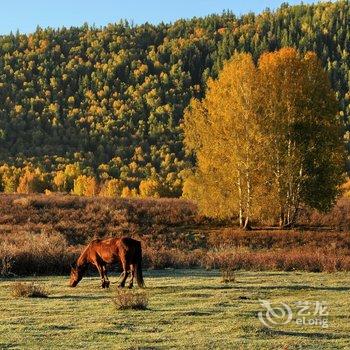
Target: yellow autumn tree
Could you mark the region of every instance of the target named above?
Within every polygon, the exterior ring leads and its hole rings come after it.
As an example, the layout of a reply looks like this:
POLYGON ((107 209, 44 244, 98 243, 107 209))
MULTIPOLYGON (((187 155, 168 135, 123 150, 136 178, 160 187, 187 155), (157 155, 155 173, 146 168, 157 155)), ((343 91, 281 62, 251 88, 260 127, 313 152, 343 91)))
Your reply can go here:
POLYGON ((250 54, 238 54, 225 64, 217 80, 209 81, 206 96, 202 101, 192 100, 185 114, 184 122, 185 142, 187 149, 196 153, 197 167, 194 173, 185 182, 183 195, 195 199, 203 213, 210 216, 222 218, 239 217, 240 225, 248 228, 251 219, 259 219, 264 216, 271 220, 279 219, 279 223, 284 226, 295 222, 300 204, 304 203, 318 209, 328 209, 336 198, 341 178, 344 152, 342 148, 335 96, 316 56, 311 53, 300 55, 295 49, 287 48, 276 52, 263 55, 256 66, 250 54))
POLYGON ((96 180, 94 177, 90 177, 85 175, 79 175, 74 181, 74 185, 72 193, 76 195, 83 196, 93 196, 97 195, 98 191, 98 185, 96 180))
POLYGON ((122 180, 116 179, 109 179, 111 180, 107 180, 103 185, 99 194, 100 196, 109 197, 120 197, 122 193, 124 187, 124 183, 122 180))
POLYGON ((13 166, 4 165, 0 167, 1 180, 2 184, 1 183, 2 190, 6 193, 12 193, 16 192, 19 183, 19 179, 21 175, 21 169, 17 168, 13 166))
POLYGON ((289 226, 295 222, 301 202, 319 210, 328 210, 333 204, 338 194, 345 162, 344 155, 344 148, 342 143, 340 122, 337 116, 338 108, 336 97, 330 86, 328 78, 321 65, 315 53, 309 52, 304 55, 299 54, 294 48, 285 48, 276 52, 263 54, 258 63, 260 96, 269 96, 261 99, 261 130, 265 136, 265 163, 269 166, 264 169, 266 182, 265 190, 262 197, 272 203, 276 203, 279 225, 284 226, 289 226))
POLYGON ((144 198, 150 197, 159 198, 160 196, 161 189, 161 185, 159 181, 155 179, 146 179, 148 180, 143 180, 140 182, 139 189, 140 196, 144 198))
POLYGON ((63 172, 63 174, 59 172, 55 175, 58 177, 56 180, 61 189, 61 191, 69 192, 73 190, 74 184, 74 180, 76 180, 81 174, 81 172, 80 167, 76 164, 67 164, 63 172))
POLYGON ((67 177, 64 172, 60 170, 61 171, 57 171, 53 179, 53 183, 57 191, 61 192, 65 191, 66 187, 66 183, 67 177))
POLYGON ((138 197, 138 193, 136 189, 131 189, 127 186, 125 186, 122 190, 121 197, 124 198, 131 198, 138 197))
POLYGON ((24 172, 22 176, 20 177, 19 182, 17 189, 17 192, 20 193, 26 194, 33 193, 40 193, 44 191, 44 183, 42 175, 39 170, 34 170, 34 171, 28 168, 24 171, 24 172))
POLYGON ((74 181, 81 173, 79 166, 76 164, 69 164, 67 165, 66 165, 64 170, 58 170, 55 174, 52 181, 54 189, 59 192, 68 192, 73 191, 74 183, 74 181))
POLYGON ((84 194, 86 196, 95 196, 98 194, 99 190, 98 182, 97 181, 95 177, 90 177, 87 177, 86 182, 84 194))
POLYGON ((260 152, 263 138, 259 130, 257 120, 259 116, 256 89, 256 81, 257 69, 250 54, 241 54, 236 56, 225 65, 217 80, 209 80, 206 97, 203 101, 193 100, 186 112, 184 125, 185 137, 185 143, 189 150, 193 150, 196 154, 198 167, 195 175, 187 179, 193 185, 185 184, 184 196, 188 196, 196 199, 202 211, 208 215, 223 218, 238 214, 241 226, 248 227, 253 211, 255 184, 259 169, 262 168, 260 152))

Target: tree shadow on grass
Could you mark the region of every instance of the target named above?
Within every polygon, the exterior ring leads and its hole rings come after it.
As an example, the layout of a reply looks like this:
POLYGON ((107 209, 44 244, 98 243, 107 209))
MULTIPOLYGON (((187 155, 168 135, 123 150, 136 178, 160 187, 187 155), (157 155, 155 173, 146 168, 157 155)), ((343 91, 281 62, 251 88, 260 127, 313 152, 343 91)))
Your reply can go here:
POLYGON ((6 343, 1 341, 0 344, 0 349, 4 350, 7 349, 13 349, 18 347, 19 349, 19 344, 18 344, 14 342, 10 343, 6 343))
POLYGON ((350 291, 350 287, 342 286, 315 286, 305 285, 301 285, 296 285, 276 286, 261 286, 257 288, 260 289, 281 289, 300 290, 306 289, 311 290, 323 290, 328 291, 326 290, 333 291, 350 291))
POLYGON ((195 310, 188 310, 184 311, 181 311, 177 313, 180 316, 210 316, 216 313, 214 312, 207 311, 195 310))
POLYGON ((246 287, 239 286, 235 286, 234 283, 230 284, 222 284, 218 282, 218 285, 212 286, 214 285, 204 285, 200 286, 192 285, 180 285, 180 284, 176 286, 173 285, 169 286, 157 286, 150 289, 154 290, 152 289, 157 290, 157 289, 165 292, 184 292, 191 291, 193 295, 194 290, 195 291, 199 291, 204 292, 210 290, 210 291, 229 290, 240 290, 251 291, 254 289, 259 289, 259 287, 250 286, 246 287))
MULTIPOLYGON (((177 286, 179 287, 170 286, 174 289, 181 287, 182 290, 190 289, 188 290, 230 290, 228 289, 235 290, 242 290, 251 292, 258 290, 272 290, 276 289, 295 290, 310 290, 341 291, 350 291, 350 287, 342 286, 334 286, 336 287, 328 286, 321 286, 299 285, 289 285, 281 286, 271 285, 259 286, 252 285, 246 286, 236 285, 234 281, 233 283, 226 285, 222 285, 212 286, 213 285, 207 286, 177 286)), ((155 287, 161 289, 167 287, 155 287)))
POLYGON ((199 277, 203 278, 212 277, 216 277, 220 276, 220 272, 217 270, 209 270, 211 271, 200 269, 175 269, 153 270, 149 270, 145 269, 143 272, 145 278, 150 278, 154 279, 157 278, 161 278, 174 277, 172 278, 187 277, 192 278, 199 277))
POLYGON ((320 339, 341 339, 343 338, 348 339, 349 335, 344 333, 342 334, 329 333, 325 332, 326 333, 318 332, 310 332, 294 331, 290 331, 276 330, 267 328, 263 328, 259 331, 262 333, 271 336, 289 336, 302 337, 320 339))
POLYGON ((107 336, 107 335, 111 336, 115 336, 122 335, 123 333, 123 332, 115 330, 102 330, 100 331, 95 331, 94 334, 107 336))
POLYGON ((109 297, 105 295, 55 295, 53 296, 49 296, 49 299, 64 300, 104 300, 109 297))
POLYGON ((74 327, 70 325, 49 325, 45 328, 52 330, 57 330, 61 331, 74 329, 74 327))
POLYGON ((219 313, 223 312, 219 310, 202 310, 198 309, 194 310, 182 309, 174 309, 170 307, 168 308, 157 308, 149 309, 150 311, 164 313, 169 313, 169 312, 176 316, 212 316, 219 313))
MULTIPOLYGON (((200 268, 196 269, 180 269, 170 268, 168 269, 157 269, 153 270, 151 269, 144 269, 143 273, 145 278, 150 278, 154 279, 159 278, 174 278, 185 277, 194 278, 198 277, 202 278, 215 277, 220 277, 221 275, 220 269, 205 270, 200 268)), ((303 271, 258 271, 260 272, 252 271, 238 270, 233 273, 238 277, 244 278, 246 277, 250 279, 255 278, 267 277, 284 276, 299 276, 303 274, 303 271)), ((244 279, 241 283, 245 283, 244 279)))
POLYGON ((293 275, 297 276, 303 274, 301 273, 292 272, 286 271, 246 271, 238 270, 234 272, 239 277, 255 278, 267 277, 284 276, 293 276, 293 275))

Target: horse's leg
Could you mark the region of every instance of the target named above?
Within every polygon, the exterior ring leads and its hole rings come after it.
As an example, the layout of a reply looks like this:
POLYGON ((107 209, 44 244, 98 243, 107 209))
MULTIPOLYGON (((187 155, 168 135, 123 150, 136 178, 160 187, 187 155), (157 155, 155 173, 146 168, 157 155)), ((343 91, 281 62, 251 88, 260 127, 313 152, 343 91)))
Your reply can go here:
POLYGON ((120 276, 121 280, 122 279, 118 286, 119 288, 123 288, 125 287, 125 283, 127 278, 129 274, 129 271, 123 271, 120 276))
POLYGON ((129 272, 127 268, 129 267, 127 266, 125 258, 122 258, 121 260, 123 271, 122 275, 121 273, 122 279, 118 286, 120 288, 124 288, 126 280, 128 276, 129 272))
POLYGON ((96 264, 95 265, 100 275, 101 279, 101 287, 104 288, 106 287, 106 283, 105 278, 103 266, 96 262, 96 264))
POLYGON ((133 288, 133 283, 135 275, 135 266, 134 264, 130 264, 131 277, 128 287, 129 289, 133 288))
POLYGON ((104 283, 106 288, 109 288, 110 284, 110 282, 108 278, 107 273, 106 265, 103 265, 102 267, 104 275, 104 283))

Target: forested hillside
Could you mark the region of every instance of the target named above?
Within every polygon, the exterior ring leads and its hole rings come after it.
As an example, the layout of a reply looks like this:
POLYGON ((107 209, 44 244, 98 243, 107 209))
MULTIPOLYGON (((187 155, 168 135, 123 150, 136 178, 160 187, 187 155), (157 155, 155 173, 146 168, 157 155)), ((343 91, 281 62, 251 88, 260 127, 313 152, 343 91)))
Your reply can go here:
POLYGON ((303 52, 313 50, 320 57, 337 93, 346 131, 349 127, 350 35, 350 6, 347 1, 314 5, 284 6, 273 12, 267 10, 258 15, 250 14, 238 17, 231 13, 180 21, 170 24, 132 26, 126 22, 109 25, 101 29, 86 25, 79 28, 44 29, 38 28, 35 33, 27 35, 17 33, 0 37, 0 165, 0 189, 7 192, 58 191, 71 191, 74 186, 77 194, 95 194, 97 185, 105 186, 105 192, 111 194, 136 195, 136 188, 145 194, 176 196, 181 195, 182 179, 194 161, 184 153, 181 123, 184 110, 192 97, 203 97, 208 77, 216 77, 222 65, 235 51, 251 53, 256 60, 263 51, 273 51, 281 47, 292 46, 303 52), (146 180, 139 189, 140 180, 146 180))

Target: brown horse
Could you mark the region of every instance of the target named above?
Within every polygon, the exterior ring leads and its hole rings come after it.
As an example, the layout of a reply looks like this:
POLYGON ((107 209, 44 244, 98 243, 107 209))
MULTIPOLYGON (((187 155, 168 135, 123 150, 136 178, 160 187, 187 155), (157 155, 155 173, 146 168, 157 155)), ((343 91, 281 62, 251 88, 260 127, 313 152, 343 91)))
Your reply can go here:
POLYGON ((107 264, 114 264, 119 260, 121 264, 123 271, 121 275, 121 282, 119 283, 119 287, 123 288, 130 272, 131 272, 131 279, 128 286, 129 288, 133 288, 133 282, 136 272, 136 278, 139 288, 144 286, 142 271, 142 255, 141 242, 129 237, 124 237, 120 238, 110 238, 102 240, 98 239, 94 240, 86 247, 77 260, 74 266, 72 266, 70 277, 70 286, 74 287, 79 283, 88 267, 88 263, 94 265, 97 269, 101 278, 101 288, 108 288, 110 284, 107 276, 106 269, 107 264))

